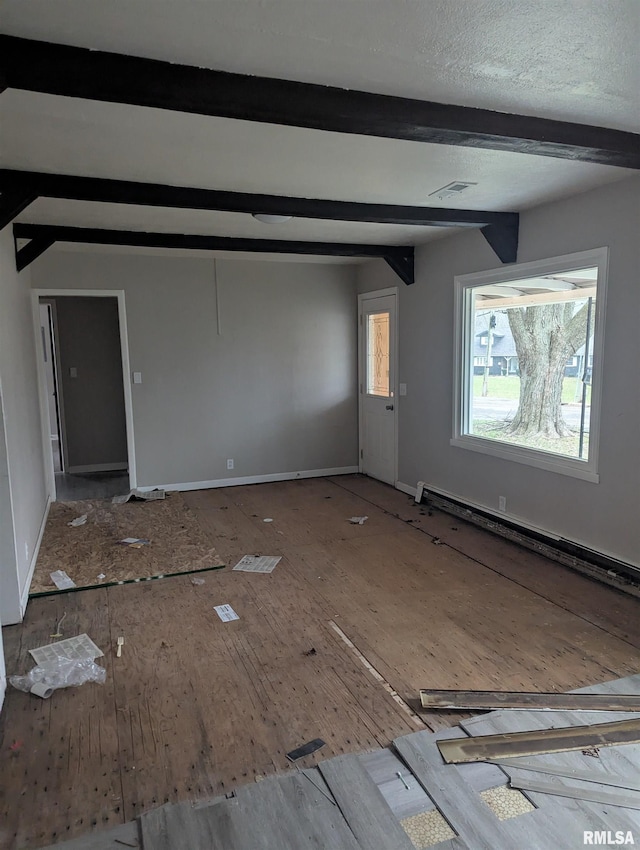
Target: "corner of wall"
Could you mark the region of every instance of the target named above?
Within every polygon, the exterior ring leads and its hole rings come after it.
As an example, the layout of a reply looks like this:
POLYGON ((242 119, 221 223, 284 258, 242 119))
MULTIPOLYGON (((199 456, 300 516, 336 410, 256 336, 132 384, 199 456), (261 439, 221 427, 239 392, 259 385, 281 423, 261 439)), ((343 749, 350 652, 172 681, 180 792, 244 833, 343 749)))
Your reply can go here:
POLYGON ((5 625, 20 622, 23 612, 24 588, 28 586, 38 547, 48 500, 43 450, 43 436, 37 375, 37 360, 33 321, 29 270, 18 273, 15 266, 14 245, 10 228, 5 228, 0 235, 0 374, 2 389, 2 464, 0 476, 4 481, 0 489, 0 525, 4 544, 0 552, 0 620, 5 625))

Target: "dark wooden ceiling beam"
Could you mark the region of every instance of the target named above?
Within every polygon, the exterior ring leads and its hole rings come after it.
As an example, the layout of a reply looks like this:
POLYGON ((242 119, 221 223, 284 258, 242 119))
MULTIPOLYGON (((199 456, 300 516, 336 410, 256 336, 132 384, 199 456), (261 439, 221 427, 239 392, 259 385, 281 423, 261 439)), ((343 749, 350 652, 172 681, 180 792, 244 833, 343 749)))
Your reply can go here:
POLYGON ((26 185, 33 187, 38 196, 52 198, 188 209, 213 210, 251 214, 260 213, 289 215, 300 218, 441 227, 481 227, 487 225, 517 224, 518 213, 431 207, 379 204, 246 193, 89 177, 0 169, 0 187, 17 188, 26 185))
POLYGON ((55 243, 54 237, 42 235, 31 239, 27 244, 20 248, 16 247, 16 268, 19 273, 41 255, 50 247, 55 243))
POLYGON ((414 283, 415 279, 415 267, 414 248, 409 248, 402 252, 397 252, 393 254, 386 254, 384 258, 387 263, 406 285, 414 283))
MULTIPOLYGON (((407 265, 409 257, 413 257, 414 248, 410 246, 397 246, 327 242, 315 242, 227 237, 100 229, 19 223, 13 225, 14 239, 28 239, 37 244, 60 242, 198 250, 242 252, 275 253, 325 256, 382 258, 403 268, 402 279, 407 284, 414 282, 407 265)), ((18 249, 17 258, 26 258, 29 254, 20 254, 30 246, 18 249)), ((40 250, 32 259, 41 254, 40 250)))
MULTIPOLYGON (((251 214, 256 212, 289 215, 294 217, 423 226, 454 227, 481 227, 485 236, 502 262, 515 262, 518 237, 519 214, 510 212, 480 211, 351 202, 244 193, 68 175, 0 169, 0 224, 7 224, 37 197, 41 197, 189 209, 214 210, 251 214)), ((411 265, 398 260, 399 266, 394 269, 401 277, 414 275, 411 265)))
POLYGON ((7 186, 0 181, 0 231, 6 226, 36 199, 37 195, 25 184, 13 186, 7 186))
POLYGON ((0 76, 8 87, 65 96, 137 105, 198 114, 339 132, 514 152, 640 169, 640 135, 619 130, 378 94, 286 80, 249 76, 69 46, 0 35, 0 76))
POLYGON ((517 260, 517 253, 519 238, 519 225, 517 221, 514 223, 505 223, 487 225, 480 230, 482 234, 502 263, 515 263, 517 260))

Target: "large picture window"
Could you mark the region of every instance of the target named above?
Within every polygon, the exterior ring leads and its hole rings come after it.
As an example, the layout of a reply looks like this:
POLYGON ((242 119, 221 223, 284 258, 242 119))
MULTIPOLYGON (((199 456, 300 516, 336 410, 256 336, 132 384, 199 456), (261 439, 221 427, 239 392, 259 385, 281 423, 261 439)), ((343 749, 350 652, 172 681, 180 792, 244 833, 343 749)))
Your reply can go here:
POLYGON ((607 248, 456 278, 456 389, 453 444, 458 446, 596 481, 607 248))

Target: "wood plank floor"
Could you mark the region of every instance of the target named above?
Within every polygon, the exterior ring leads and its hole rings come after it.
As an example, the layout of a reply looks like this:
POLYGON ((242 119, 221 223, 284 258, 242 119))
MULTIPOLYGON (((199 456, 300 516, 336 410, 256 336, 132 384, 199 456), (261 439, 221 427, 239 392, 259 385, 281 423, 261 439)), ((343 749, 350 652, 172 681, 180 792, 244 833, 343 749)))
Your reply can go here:
MULTIPOLYGON (((612 788, 610 768, 630 776, 637 774, 640 745, 603 747, 597 761, 580 751, 534 756, 533 774, 551 770, 554 793, 530 790, 527 797, 507 787, 507 776, 515 772, 508 762, 499 766, 486 763, 445 764, 438 749, 442 740, 468 737, 461 725, 434 732, 422 731, 399 737, 392 746, 367 754, 347 754, 320 761, 316 767, 241 786, 236 792, 204 801, 166 804, 141 815, 132 822, 49 847, 64 850, 114 850, 114 844, 123 844, 145 850, 299 850, 312 847, 327 850, 411 850, 436 846, 440 850, 543 850, 583 846, 585 829, 632 837, 640 827, 638 800, 625 788, 612 788), (588 787, 574 780, 586 769, 588 787), (408 820, 406 794, 413 799, 408 820)), ((471 736, 500 728, 519 730, 599 722, 597 712, 545 712, 526 710, 499 711, 472 718, 464 724, 471 736)), ((602 694, 637 694, 640 686, 638 675, 583 689, 602 694)), ((517 776, 510 784, 522 785, 517 776)))
MULTIPOLYGON (((28 648, 47 642, 63 612, 65 636, 87 631, 105 653, 108 683, 58 692, 46 703, 10 689, 0 721, 0 848, 37 848, 129 820, 164 802, 210 798, 269 774, 291 770, 284 753, 312 738, 322 737, 328 745, 299 764, 307 768, 332 755, 375 749, 419 728, 388 690, 415 701, 419 687, 548 690, 569 690, 637 672, 640 625, 638 601, 446 515, 421 511, 403 494, 358 475, 186 493, 183 498, 210 542, 228 565, 246 554, 282 555, 283 559, 269 576, 234 572, 229 568, 204 575, 205 584, 195 585, 185 576, 31 600, 24 624, 3 630, 8 674, 29 669, 28 648), (334 623, 391 686, 384 688, 330 624, 334 623), (241 619, 222 624, 212 607, 230 602, 241 619), (122 659, 114 657, 117 636, 126 638, 122 659), (353 515, 370 517, 363 526, 348 523, 353 515)), ((431 729, 459 722, 461 718, 426 712, 421 715, 431 729)))

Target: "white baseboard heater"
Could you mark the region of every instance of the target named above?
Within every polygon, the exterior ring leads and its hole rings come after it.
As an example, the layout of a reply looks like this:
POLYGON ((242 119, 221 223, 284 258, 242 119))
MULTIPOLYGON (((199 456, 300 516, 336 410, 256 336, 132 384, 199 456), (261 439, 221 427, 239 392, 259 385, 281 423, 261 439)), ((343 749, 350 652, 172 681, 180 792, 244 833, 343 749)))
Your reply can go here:
POLYGON ((540 531, 519 524, 510 519, 500 517, 450 496, 446 496, 433 490, 424 482, 417 482, 415 501, 435 508, 467 521, 600 581, 640 597, 640 570, 632 565, 583 546, 563 538, 547 535, 540 531))

